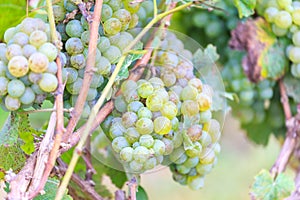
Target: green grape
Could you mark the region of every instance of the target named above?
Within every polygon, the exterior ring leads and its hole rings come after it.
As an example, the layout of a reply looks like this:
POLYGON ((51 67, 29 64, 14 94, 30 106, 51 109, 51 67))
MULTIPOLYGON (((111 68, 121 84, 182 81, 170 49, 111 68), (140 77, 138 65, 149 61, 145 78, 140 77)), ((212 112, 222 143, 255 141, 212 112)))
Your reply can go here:
POLYGON ((102 53, 106 51, 110 46, 110 42, 108 38, 104 36, 101 36, 99 40, 98 39, 97 47, 100 51, 102 53))
POLYGON ((182 165, 178 165, 176 166, 178 173, 179 171, 179 173, 184 175, 189 173, 191 170, 191 168, 187 168, 186 166, 182 165))
POLYGON ((187 134, 191 140, 191 141, 195 142, 193 141, 197 141, 201 138, 202 134, 202 126, 197 124, 196 124, 194 125, 193 125, 187 130, 187 134))
POLYGON ((161 97, 155 94, 151 94, 153 95, 148 96, 146 100, 146 104, 148 109, 151 111, 156 112, 156 111, 160 111, 160 109, 161 109, 163 105, 163 101, 161 97))
POLYGON ((154 129, 155 133, 160 134, 158 135, 163 135, 167 134, 171 131, 172 127, 171 121, 167 118, 162 116, 161 117, 157 117, 154 121, 154 129))
POLYGON ((275 18, 279 11, 277 8, 273 7, 268 7, 265 11, 264 16, 266 20, 270 23, 274 22, 275 18))
POLYGON ((108 20, 104 22, 103 26, 104 30, 107 35, 114 35, 120 32, 122 28, 122 24, 119 19, 115 18, 112 18, 108 19, 108 20))
POLYGON ((23 46, 22 50, 23 56, 26 56, 24 57, 28 58, 34 53, 37 51, 36 47, 32 45, 28 44, 24 46, 23 46))
POLYGON ((141 6, 145 9, 147 17, 152 17, 154 10, 154 6, 152 1, 146 0, 148 1, 143 1, 141 4, 141 6))
POLYGON ((212 143, 212 139, 210 135, 209 135, 207 131, 202 130, 202 134, 199 141, 200 142, 202 147, 206 147, 208 146, 212 143))
POLYGON ((123 5, 121 0, 109 0, 108 3, 108 4, 112 9, 114 12, 120 9, 122 6, 123 5))
POLYGON ((175 117, 176 117, 177 113, 177 107, 173 102, 169 101, 165 103, 164 103, 161 110, 160 111, 162 114, 164 116, 171 120, 172 119, 175 117))
POLYGON ((73 37, 75 38, 70 38, 67 40, 65 44, 65 48, 69 55, 74 55, 79 54, 83 52, 84 48, 82 41, 78 38, 73 37))
POLYGON ((136 90, 131 90, 133 91, 129 91, 123 94, 127 103, 129 103, 133 101, 138 101, 139 99, 139 97, 136 90))
POLYGON ((63 23, 58 23, 56 26, 57 31, 60 33, 62 41, 66 41, 69 37, 66 33, 65 29, 66 27, 67 26, 63 23))
POLYGON ((212 103, 212 99, 207 95, 203 93, 201 93, 197 95, 197 100, 200 112, 201 111, 205 111, 211 108, 212 103))
POLYGON ((30 72, 29 71, 28 78, 31 83, 38 84, 38 83, 42 78, 42 74, 38 73, 30 72))
POLYGON ((82 42, 85 47, 88 47, 90 39, 90 32, 89 31, 85 31, 81 34, 81 38, 80 38, 82 42))
POLYGON ((9 61, 8 66, 8 70, 10 74, 16 77, 21 77, 27 74, 29 70, 28 62, 26 58, 22 56, 15 56, 9 61))
POLYGON ((299 26, 300 24, 300 10, 298 9, 297 9, 293 11, 292 14, 292 18, 294 23, 299 26))
POLYGON ((4 41, 7 43, 13 38, 16 33, 16 28, 14 27, 10 27, 12 28, 9 28, 5 31, 4 36, 4 41))
POLYGON ((139 146, 135 148, 133 152, 133 156, 134 160, 140 163, 143 163, 150 158, 150 154, 151 155, 149 150, 145 147, 143 146, 139 146))
POLYGON ((155 89, 159 89, 163 87, 164 87, 164 83, 163 82, 160 78, 156 77, 154 77, 148 80, 152 85, 154 88, 155 89))
POLYGON ((103 56, 107 58, 110 62, 111 63, 113 64, 117 62, 122 55, 122 54, 119 48, 115 46, 110 46, 104 53, 103 51, 103 56))
POLYGON ((298 63, 296 64, 300 63, 300 47, 292 47, 289 52, 289 55, 288 56, 290 60, 294 63, 298 63))
POLYGON ((277 15, 276 16, 274 21, 276 25, 280 28, 285 29, 289 28, 292 24, 292 18, 289 12, 285 11, 279 11, 277 15))
POLYGON ((103 84, 104 80, 103 76, 98 74, 94 74, 92 78, 91 85, 90 83, 90 88, 95 88, 95 89, 99 87, 103 84))
MULTIPOLYGON (((133 41, 133 39, 132 35, 126 32, 121 32, 119 36, 119 37, 116 38, 116 40, 111 40, 111 44, 117 47, 122 51, 133 41)), ((115 37, 114 35, 113 37, 115 37)))
POLYGON ((20 97, 24 94, 25 90, 25 86, 22 81, 15 79, 13 80, 11 80, 7 85, 7 91, 10 96, 14 98, 16 98, 20 97))
POLYGON ((70 61, 73 68, 74 67, 76 69, 83 69, 85 67, 86 63, 85 58, 83 54, 76 54, 78 55, 73 55, 70 57, 70 61))
POLYGON ((55 75, 57 73, 58 69, 58 67, 56 63, 54 62, 50 62, 47 68, 46 72, 50 73, 55 75))
POLYGON ((10 81, 6 78, 2 76, 0 76, 0 96, 3 96, 7 94, 7 86, 9 82, 10 81))
POLYGON ((126 112, 127 110, 127 104, 123 96, 122 95, 118 95, 120 96, 117 96, 114 102, 115 102, 115 106, 116 110, 122 113, 126 112))
POLYGON ((272 30, 275 35, 280 37, 286 35, 288 30, 289 29, 284 29, 277 26, 278 25, 273 24, 272 26, 272 30))
POLYGON ((135 123, 136 128, 141 135, 151 134, 152 133, 154 129, 154 125, 151 119, 145 118, 140 118, 136 123, 136 125, 135 123))
POLYGON ((79 38, 81 37, 81 35, 84 31, 83 27, 82 26, 80 21, 78 20, 72 20, 68 22, 66 26, 66 32, 68 36, 72 38, 72 37, 79 38))
POLYGON ((137 113, 131 112, 125 112, 122 116, 122 123, 124 126, 124 127, 128 128, 133 126, 137 120, 138 118, 136 114, 137 113))
POLYGON ((259 90, 259 97, 262 99, 267 99, 265 100, 270 99, 273 97, 273 89, 271 88, 264 88, 266 89, 259 90))
POLYGON ((211 137, 213 143, 214 141, 214 143, 217 142, 220 138, 221 133, 220 130, 220 125, 218 121, 214 119, 211 119, 208 124, 208 132, 211 137))
POLYGON ((86 102, 83 109, 83 110, 81 114, 81 118, 86 119, 90 116, 90 112, 91 110, 88 104, 86 102))
POLYGON ((135 28, 138 24, 139 20, 139 18, 137 14, 132 14, 131 16, 131 20, 129 24, 129 27, 127 28, 131 29, 135 28))
POLYGON ((3 63, 5 62, 0 61, 0 76, 5 76, 7 70, 7 66, 3 63))
POLYGON ((123 148, 128 147, 130 146, 125 137, 119 136, 121 137, 118 137, 114 138, 112 142, 112 146, 113 150, 117 153, 121 153, 120 152, 123 148))
POLYGON ((153 116, 151 111, 146 107, 141 107, 138 111, 138 117, 139 119, 144 118, 152 119, 152 115, 153 116))
POLYGON ((83 79, 79 78, 77 78, 76 81, 70 84, 67 84, 66 87, 67 91, 71 94, 74 95, 78 95, 80 92, 80 90, 83 84, 83 79))
POLYGON ((205 27, 205 24, 206 26, 209 20, 209 15, 207 13, 203 12, 195 12, 197 13, 193 13, 192 22, 193 20, 193 25, 194 25, 199 28, 201 28, 205 27))
POLYGON ((198 190, 204 187, 204 177, 202 176, 188 176, 187 181, 187 183, 190 189, 194 190, 198 190))
POLYGON ((208 148, 205 149, 204 148, 200 156, 200 162, 203 164, 211 164, 213 163, 215 158, 215 154, 213 150, 208 148))
POLYGON ((138 132, 137 128, 131 127, 129 128, 128 128, 124 134, 124 136, 129 143, 132 144, 138 141, 140 136, 139 132, 138 132))
POLYGON ((292 2, 292 0, 277 0, 277 3, 280 8, 285 9, 289 7, 287 6, 291 6, 292 2))
POLYGON ((129 147, 127 147, 123 148, 120 152, 120 159, 125 162, 129 162, 133 160, 133 148, 129 147))
POLYGON ((135 172, 141 172, 141 171, 143 168, 143 163, 140 163, 135 160, 131 161, 129 165, 130 169, 134 171, 135 172))
POLYGON ((174 67, 178 65, 179 60, 176 54, 175 53, 167 52, 161 52, 157 55, 159 55, 159 63, 163 65, 168 66, 174 67))
POLYGON ((12 44, 8 46, 6 50, 6 57, 9 61, 10 60, 14 57, 17 56, 22 56, 22 47, 16 44, 12 44))
POLYGON ((193 116, 199 113, 199 110, 198 103, 194 101, 190 100, 187 100, 183 102, 181 106, 181 113, 184 115, 189 116, 193 116))
POLYGON ((131 13, 135 13, 138 12, 138 11, 140 7, 140 3, 136 2, 132 2, 132 0, 125 0, 123 1, 124 5, 124 8, 131 13))
POLYGON ((29 41, 29 38, 27 34, 20 32, 19 32, 15 34, 12 39, 14 43, 19 45, 22 46, 27 45, 29 41))
POLYGON ((88 93, 86 100, 87 101, 91 101, 95 99, 96 99, 97 95, 98 94, 97 89, 93 88, 89 88, 88 93))
POLYGON ((174 173, 174 171, 172 176, 174 181, 175 181, 182 185, 186 185, 187 183, 187 176, 179 173, 174 173))
POLYGON ((144 107, 144 105, 139 101, 133 101, 129 103, 127 107, 127 110, 133 112, 137 113, 140 109, 144 107))
POLYGON ((291 73, 294 77, 299 78, 300 78, 300 64, 292 64, 291 67, 291 73))
POLYGON ((191 86, 187 85, 189 86, 187 86, 182 89, 180 97, 182 98, 180 99, 184 101, 187 100, 195 100, 197 99, 198 91, 195 87, 191 86))
POLYGON ((174 144, 173 144, 172 140, 171 140, 167 138, 163 138, 161 141, 165 144, 165 151, 164 155, 169 155, 173 152, 174 148, 174 144))
POLYGON ((138 83, 138 86, 137 91, 139 96, 143 98, 146 98, 149 97, 152 93, 153 95, 154 89, 151 83, 150 83, 146 81, 138 81, 137 85, 138 83))
POLYGON ((136 90, 137 88, 137 83, 135 81, 131 80, 126 80, 122 83, 121 88, 121 90, 123 94, 127 93, 133 90, 136 90))
POLYGON ((96 73, 100 74, 104 76, 106 76, 110 74, 111 70, 111 64, 109 60, 105 57, 101 56, 99 60, 101 60, 97 63, 99 64, 96 64, 96 73))
POLYGON ((145 23, 147 19, 147 15, 146 10, 142 7, 140 7, 136 14, 137 14, 140 22, 145 23))
POLYGON ((144 167, 146 170, 150 170, 156 167, 157 165, 157 159, 154 157, 153 157, 149 158, 149 159, 145 161, 144 166, 144 167))
POLYGON ((153 144, 153 148, 152 146, 154 152, 156 156, 164 155, 165 151, 166 151, 166 147, 165 143, 160 140, 156 139, 155 139, 153 144))
POLYGON ((56 47, 51 43, 47 42, 48 43, 45 43, 39 47, 38 51, 42 53, 47 56, 47 57, 49 61, 50 62, 54 61, 58 55, 58 51, 56 47))
POLYGON ((65 18, 66 12, 64 8, 64 7, 57 5, 53 5, 53 11, 55 22, 57 23, 64 20, 65 18))
POLYGON ((112 8, 108 5, 107 4, 103 4, 102 8, 101 19, 103 22, 104 22, 111 18, 113 13, 113 12, 112 8))
POLYGON ((29 57, 28 64, 31 71, 38 73, 42 73, 46 71, 48 67, 49 62, 47 56, 46 56, 42 53, 37 52, 35 53, 34 53, 29 57))
POLYGON ((213 165, 211 164, 204 164, 206 165, 199 163, 196 167, 196 169, 198 173, 199 174, 201 175, 205 175, 209 173, 212 169, 213 165))
POLYGON ((33 84, 32 83, 31 88, 34 92, 35 94, 40 95, 44 94, 45 92, 41 90, 41 89, 38 84, 33 84))
POLYGON ((125 9, 120 9, 118 10, 113 13, 113 17, 119 19, 120 23, 121 21, 121 26, 122 26, 121 30, 126 30, 128 27, 131 20, 131 16, 130 12, 125 9))
POLYGON ((77 80, 78 76, 78 73, 76 69, 72 68, 64 68, 66 71, 66 78, 67 76, 66 81, 66 83, 69 84, 73 83, 77 80))
POLYGON ((294 33, 292 38, 294 46, 295 45, 296 46, 300 46, 300 31, 298 31, 294 33))
POLYGON ((29 105, 33 103, 35 99, 35 94, 33 90, 29 87, 26 87, 25 91, 21 97, 20 96, 20 101, 22 104, 29 105))
POLYGON ((139 143, 140 145, 145 147, 150 148, 154 145, 154 140, 152 136, 147 134, 148 135, 142 135, 139 139, 139 143))
POLYGON ((161 78, 164 83, 166 87, 170 87, 176 83, 176 75, 174 73, 170 72, 165 72, 167 73, 163 73, 161 76, 161 78))
POLYGON ((35 31, 30 34, 29 41, 30 44, 38 48, 39 47, 43 44, 47 42, 48 41, 47 34, 45 32, 38 30, 35 31))
MULTIPOLYGON (((126 131, 125 127, 122 125, 121 120, 120 118, 114 118, 112 121, 111 127, 109 129, 109 133, 112 139, 117 138, 115 137, 123 136, 123 135, 126 131)), ((128 142, 130 142, 126 137, 125 137, 128 142)))
POLYGON ((199 158, 197 157, 192 157, 194 158, 189 158, 182 164, 189 168, 193 168, 197 166, 199 162, 199 158))
POLYGON ((58 85, 58 81, 55 75, 48 73, 43 73, 43 76, 39 83, 40 84, 38 84, 41 89, 42 90, 46 92, 54 92, 56 89, 58 85))
POLYGON ((5 106, 8 110, 13 111, 18 110, 20 108, 21 104, 20 100, 17 98, 12 97, 8 95, 7 95, 5 99, 5 106))
POLYGON ((172 153, 169 156, 170 161, 171 161, 176 164, 182 164, 186 161, 187 157, 185 154, 185 151, 183 147, 179 147, 179 148, 174 149, 172 153))

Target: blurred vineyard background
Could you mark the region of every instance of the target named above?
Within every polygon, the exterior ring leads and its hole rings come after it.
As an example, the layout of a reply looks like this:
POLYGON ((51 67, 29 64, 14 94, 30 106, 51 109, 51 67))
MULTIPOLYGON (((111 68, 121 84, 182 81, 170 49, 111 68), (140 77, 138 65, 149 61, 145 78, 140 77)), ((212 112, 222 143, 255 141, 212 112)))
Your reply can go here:
MULTIPOLYGON (((280 147, 279 143, 272 137, 266 147, 258 146, 252 143, 247 140, 244 132, 240 130, 238 122, 229 115, 226 120, 221 143, 222 151, 219 157, 219 163, 213 171, 206 179, 205 187, 199 191, 192 191, 186 187, 182 187, 177 183, 173 181, 168 168, 157 172, 157 174, 146 174, 142 176, 142 183, 149 195, 150 199, 177 200, 185 199, 192 200, 196 199, 215 200, 227 200, 250 199, 248 194, 249 188, 253 181, 253 177, 263 168, 269 169, 274 162, 279 151, 280 147)), ((222 11, 216 11, 210 12, 197 9, 192 10, 179 13, 175 15, 171 28, 188 35, 196 40, 204 46, 211 43, 218 47, 218 51, 221 55, 221 62, 223 63, 228 59, 226 46, 229 38, 229 31, 235 27, 236 22, 234 17, 230 20, 225 20, 232 15, 236 15, 235 9, 228 9, 228 16, 222 11), (210 25, 204 28, 205 23, 210 25)), ((25 13, 25 1, 17 0, 1 0, 0 7, 0 35, 2 36, 5 29, 12 25, 16 24, 25 13), (14 3, 21 6, 13 6, 12 3, 14 3)), ((41 126, 49 115, 41 114, 32 114, 32 117, 36 123, 35 126, 41 126)), ((0 129, 2 127, 7 115, 8 114, 0 110, 0 129)))

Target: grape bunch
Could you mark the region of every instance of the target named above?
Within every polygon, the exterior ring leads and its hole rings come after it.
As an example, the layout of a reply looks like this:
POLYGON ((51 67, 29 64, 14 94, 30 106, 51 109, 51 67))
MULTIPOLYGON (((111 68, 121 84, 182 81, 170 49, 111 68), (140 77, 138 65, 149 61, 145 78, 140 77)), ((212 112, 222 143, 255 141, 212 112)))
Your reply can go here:
POLYGON ((205 84, 193 75, 192 53, 184 48, 183 43, 174 34, 168 33, 167 37, 162 40, 161 47, 155 58, 155 75, 146 79, 141 79, 137 81, 127 80, 123 82, 120 89, 122 93, 114 99, 115 107, 113 118, 107 127, 107 122, 105 126, 106 133, 112 141, 112 148, 120 161, 129 172, 138 174, 152 169, 161 164, 170 166, 175 181, 185 185, 189 185, 191 189, 200 189, 203 185, 203 178, 216 163, 216 156, 220 151, 220 146, 218 142, 221 134, 219 122, 212 117, 212 98, 213 94, 212 89, 209 85, 205 84))
MULTIPOLYGON (((273 33, 279 37, 288 37, 292 44, 286 48, 286 52, 287 56, 292 63, 290 70, 292 75, 296 78, 300 78, 300 64, 299 66, 300 61, 299 57, 300 53, 300 33, 299 29, 300 25, 300 1, 284 0, 273 0, 268 2, 264 6, 264 11, 263 15, 266 20, 271 24, 273 33)), ((261 6, 263 5, 258 5, 261 6)))
POLYGON ((55 60, 58 55, 58 49, 50 41, 50 29, 49 24, 45 23, 40 19, 34 18, 25 18, 20 24, 7 30, 4 35, 4 39, 5 43, 0 43, 0 91, 1 105, 4 110, 13 111, 23 108, 28 108, 35 104, 41 104, 46 99, 48 95, 56 90, 58 83, 57 79, 55 75, 57 71, 57 65, 55 60))
MULTIPOLYGON (((101 24, 99 28, 99 37, 97 45, 95 70, 89 90, 84 110, 81 116, 83 118, 88 118, 91 108, 94 104, 96 99, 100 96, 104 84, 114 68, 114 66, 122 55, 123 51, 130 43, 133 39, 133 36, 127 31, 137 26, 139 19, 137 13, 140 8, 140 3, 132 3, 128 0, 124 1, 118 0, 109 0, 104 3, 102 9, 101 24)), ((55 14, 55 18, 58 23, 57 29, 62 36, 62 39, 65 43, 63 52, 67 61, 66 67, 63 70, 63 76, 66 81, 66 90, 64 96, 64 102, 66 109, 74 106, 78 97, 83 81, 86 62, 88 55, 89 35, 90 37, 89 27, 88 23, 81 13, 76 14, 75 18, 65 23, 63 21, 67 13, 73 12, 78 7, 70 1, 67 1, 63 8, 57 5, 54 10, 56 10, 55 14)), ((89 12, 93 13, 93 7, 89 12)))

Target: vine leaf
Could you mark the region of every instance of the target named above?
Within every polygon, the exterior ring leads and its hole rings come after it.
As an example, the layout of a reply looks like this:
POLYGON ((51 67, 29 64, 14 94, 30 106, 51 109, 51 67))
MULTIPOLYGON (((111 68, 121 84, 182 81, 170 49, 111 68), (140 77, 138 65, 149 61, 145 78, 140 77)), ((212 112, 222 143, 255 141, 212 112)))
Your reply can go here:
POLYGON ((0 143, 0 147, 1 145, 6 146, 10 146, 16 144, 18 139, 18 118, 16 118, 14 114, 10 113, 3 127, 0 132, 0 139, 1 137, 0 143))
POLYGON ((285 76, 283 82, 285 86, 287 91, 287 95, 292 98, 293 98, 293 100, 297 103, 299 103, 300 101, 300 95, 299 97, 300 91, 300 80, 298 79, 296 79, 291 76, 285 76))
MULTIPOLYGON (((33 199, 36 200, 55 199, 55 198, 59 184, 60 183, 57 179, 51 178, 49 178, 46 183, 45 187, 44 188, 45 194, 41 195, 39 195, 33 199)), ((62 199, 63 200, 72 200, 73 198, 67 194, 67 190, 62 199)))
POLYGON ((138 189, 138 190, 136 194, 136 199, 139 200, 148 200, 149 199, 147 194, 143 187, 139 186, 138 189))
POLYGON ((239 15, 240 18, 244 17, 248 17, 252 15, 253 13, 254 15, 255 4, 256 6, 256 0, 234 0, 234 5, 237 7, 239 15))
POLYGON ((243 68, 246 74, 251 81, 256 83, 266 78, 269 78, 274 80, 278 80, 285 72, 288 61, 285 55, 284 49, 287 44, 286 40, 277 40, 276 36, 272 33, 270 25, 262 18, 258 18, 254 20, 248 20, 244 23, 239 23, 236 29, 232 31, 232 37, 229 43, 230 46, 234 49, 242 51, 246 50, 247 54, 244 58, 242 62, 243 68))
POLYGON ((282 173, 277 176, 275 180, 274 180, 269 171, 265 170, 262 170, 259 174, 255 176, 255 180, 252 186, 250 191, 252 196, 256 199, 259 200, 279 200, 284 199, 284 198, 289 196, 294 189, 294 183, 293 179, 289 176, 285 174, 282 173))

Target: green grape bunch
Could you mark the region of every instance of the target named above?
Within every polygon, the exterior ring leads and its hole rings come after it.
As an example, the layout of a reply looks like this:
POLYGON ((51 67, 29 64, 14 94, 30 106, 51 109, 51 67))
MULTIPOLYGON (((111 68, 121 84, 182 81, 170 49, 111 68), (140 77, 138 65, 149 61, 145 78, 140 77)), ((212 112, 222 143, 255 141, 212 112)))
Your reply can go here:
MULTIPOLYGON (((55 60, 57 56, 59 56, 57 47, 50 42, 50 25, 37 18, 25 18, 22 22, 15 27, 8 28, 4 35, 4 43, 0 43, 0 89, 1 105, 4 110, 13 111, 24 108, 28 108, 36 104, 39 104, 55 91, 58 85, 58 81, 56 77, 57 67, 55 60)), ((59 33, 56 34, 60 37, 59 33)))
POLYGON ((221 128, 219 122, 213 118, 212 102, 213 96, 213 89, 194 75, 194 70, 192 61, 193 55, 189 50, 185 49, 182 41, 177 38, 175 34, 168 33, 165 39, 163 39, 154 61, 154 67, 156 72, 147 78, 143 78, 137 81, 131 80, 127 80, 122 83, 120 87, 121 95, 114 98, 115 109, 111 117, 101 125, 111 142, 111 146, 117 158, 124 167, 125 171, 136 174, 140 174, 155 169, 160 165, 165 165, 170 166, 174 180, 195 190, 202 188, 204 176, 210 171, 217 162, 216 156, 219 154, 220 150, 219 140, 221 135, 221 128))

